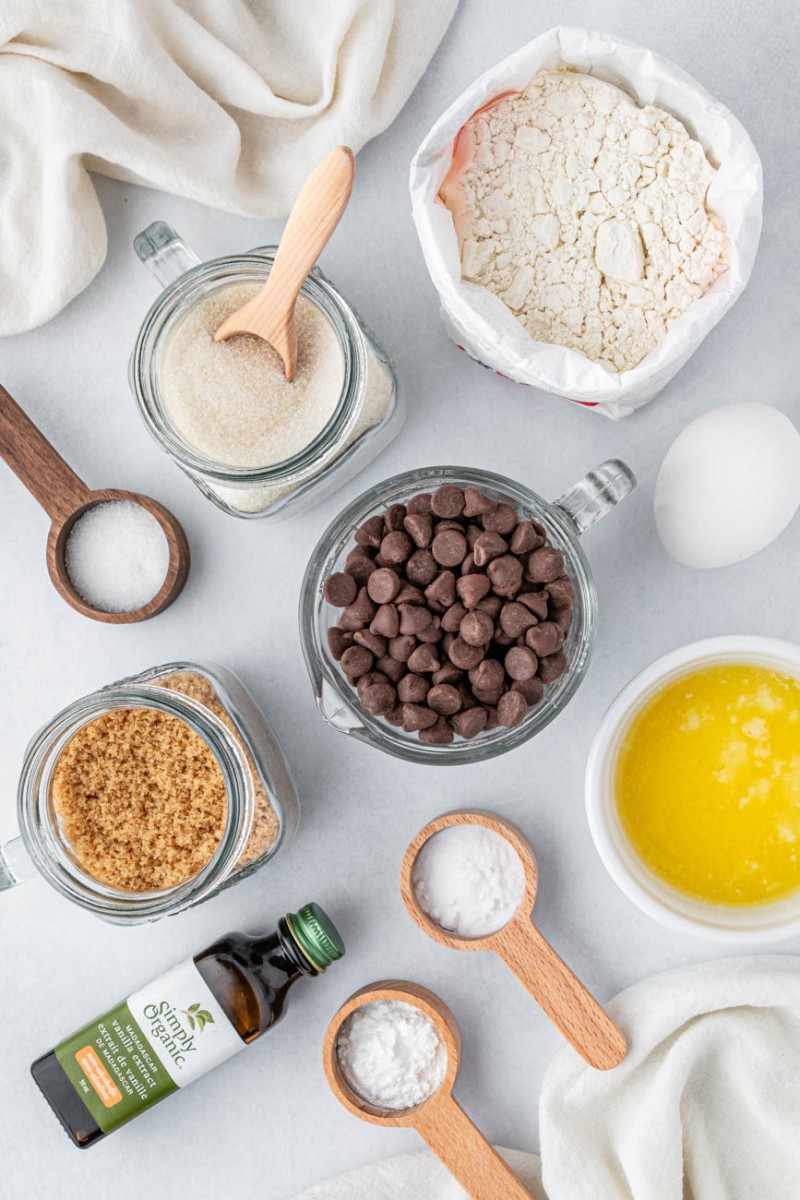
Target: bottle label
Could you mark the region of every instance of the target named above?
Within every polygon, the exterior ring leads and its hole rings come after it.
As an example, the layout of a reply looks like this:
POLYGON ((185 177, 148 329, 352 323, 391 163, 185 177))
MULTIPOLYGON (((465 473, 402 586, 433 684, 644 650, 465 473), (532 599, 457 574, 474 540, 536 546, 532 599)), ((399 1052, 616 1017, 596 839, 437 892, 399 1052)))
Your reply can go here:
POLYGON ((190 958, 138 991, 115 1008, 97 1018, 54 1048, 58 1061, 99 1127, 107 1134, 177 1089, 185 1086, 243 1048, 245 1044, 190 958))

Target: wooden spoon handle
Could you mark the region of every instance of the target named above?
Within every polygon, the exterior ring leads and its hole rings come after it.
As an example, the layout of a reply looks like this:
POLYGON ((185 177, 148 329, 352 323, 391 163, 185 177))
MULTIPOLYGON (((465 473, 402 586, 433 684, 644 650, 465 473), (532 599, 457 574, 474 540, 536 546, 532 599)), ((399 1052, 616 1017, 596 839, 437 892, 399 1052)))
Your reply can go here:
POLYGON ((416 1128, 432 1150, 473 1200, 532 1200, 532 1195, 484 1137, 452 1096, 442 1097, 420 1109, 416 1128))
POLYGON ((525 986, 543 1010, 587 1063, 596 1069, 608 1069, 620 1064, 627 1051, 626 1039, 611 1019, 532 923, 515 923, 502 930, 495 940, 493 948, 525 986))
POLYGON ((3 386, 0 384, 0 455, 48 514, 54 523, 62 521, 90 498, 91 493, 85 484, 72 470, 3 386))

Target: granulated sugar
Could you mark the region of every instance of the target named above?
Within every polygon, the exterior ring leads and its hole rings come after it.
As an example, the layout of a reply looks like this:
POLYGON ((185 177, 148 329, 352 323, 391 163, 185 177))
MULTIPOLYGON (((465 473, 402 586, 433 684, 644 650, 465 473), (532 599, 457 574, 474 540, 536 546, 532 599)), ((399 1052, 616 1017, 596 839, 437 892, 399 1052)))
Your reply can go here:
POLYGON ((425 913, 441 928, 462 937, 483 937, 495 932, 505 926, 518 910, 525 892, 525 879, 523 867, 515 848, 505 837, 495 831, 475 824, 449 826, 429 838, 416 858, 412 874, 412 884, 417 901, 425 913))
POLYGON ((240 335, 215 344, 213 335, 224 320, 259 292, 260 284, 243 283, 216 290, 193 307, 171 335, 160 371, 159 388, 166 413, 178 433, 187 443, 219 465, 243 468, 259 468, 273 465, 295 456, 313 441, 334 415, 344 384, 344 358, 337 334, 324 312, 301 295, 296 306, 298 353, 296 375, 291 383, 286 380, 282 361, 270 344, 253 335, 240 335))
POLYGON ((142 506, 130 501, 121 500, 102 503, 88 510, 75 524, 69 534, 65 549, 65 568, 74 588, 87 604, 100 611, 111 613, 129 612, 146 604, 157 594, 164 582, 169 564, 169 549, 166 537, 158 521, 142 506))
POLYGON ((347 1083, 364 1101, 381 1110, 401 1111, 412 1107, 431 1097, 441 1086, 447 1067, 447 1052, 435 1024, 422 1010, 411 1004, 395 1000, 376 1000, 357 1008, 346 1020, 335 1043, 338 1064, 347 1083))

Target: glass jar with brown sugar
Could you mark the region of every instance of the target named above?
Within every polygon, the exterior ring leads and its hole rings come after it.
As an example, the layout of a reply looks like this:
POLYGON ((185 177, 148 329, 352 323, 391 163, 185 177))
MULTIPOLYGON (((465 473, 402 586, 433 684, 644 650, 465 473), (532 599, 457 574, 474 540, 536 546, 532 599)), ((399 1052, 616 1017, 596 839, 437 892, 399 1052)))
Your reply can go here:
POLYGON ((110 921, 125 923, 152 920, 193 905, 262 866, 293 833, 298 817, 298 799, 285 759, 264 716, 235 674, 220 665, 179 662, 156 667, 81 698, 53 718, 29 745, 20 780, 18 802, 21 837, 0 850, 0 888, 16 883, 37 869, 61 894, 110 921))

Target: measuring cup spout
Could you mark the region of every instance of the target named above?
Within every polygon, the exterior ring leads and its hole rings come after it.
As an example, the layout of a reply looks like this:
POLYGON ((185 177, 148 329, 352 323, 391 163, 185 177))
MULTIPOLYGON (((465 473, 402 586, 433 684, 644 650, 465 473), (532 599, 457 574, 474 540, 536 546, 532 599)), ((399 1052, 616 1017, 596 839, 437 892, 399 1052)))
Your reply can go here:
POLYGON ((438 1097, 420 1108, 415 1126, 432 1151, 443 1163, 472 1200, 533 1200, 531 1193, 484 1137, 453 1097, 449 1095, 438 1097))
POLYGON ((172 227, 163 221, 155 221, 134 238, 134 249, 141 262, 148 267, 162 285, 166 287, 182 276, 189 270, 200 264, 200 259, 184 242, 172 227))
POLYGON ((634 489, 637 481, 633 471, 622 460, 614 459, 604 462, 589 472, 558 498, 554 503, 567 514, 579 535, 595 524, 634 489))
POLYGON ((26 880, 35 874, 36 868, 25 847, 21 837, 15 837, 0 847, 0 891, 6 890, 26 880))

